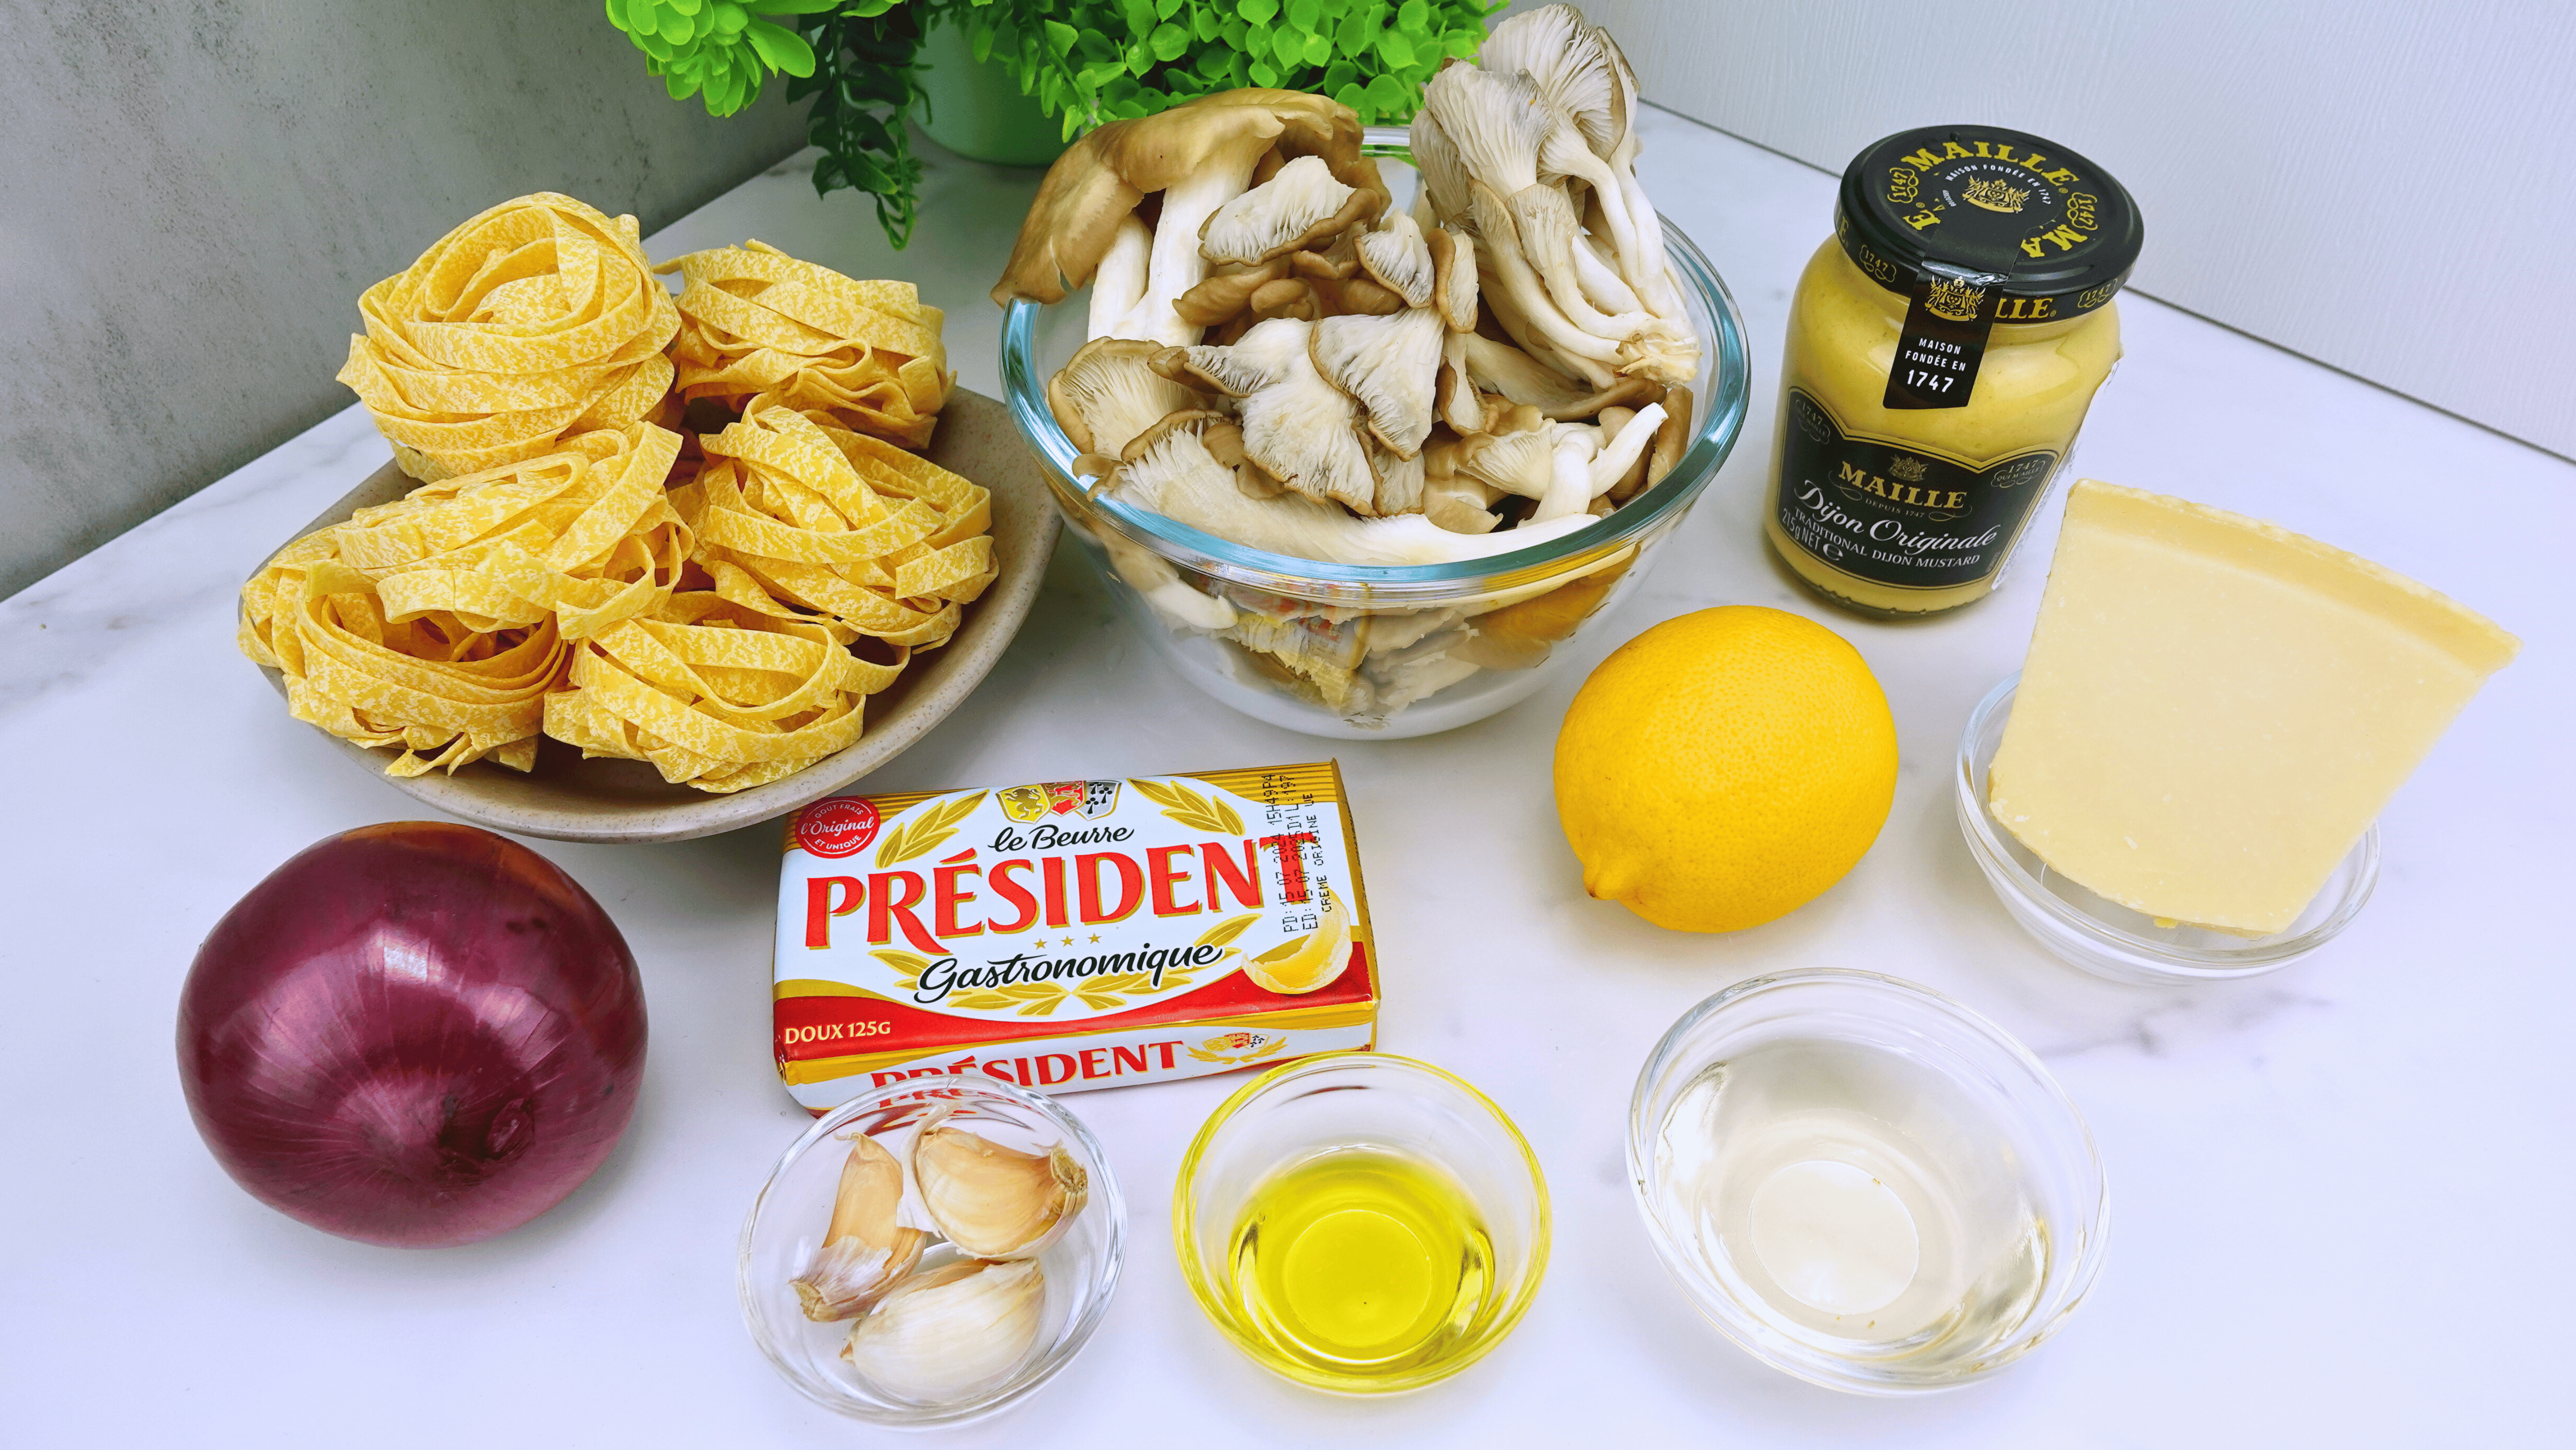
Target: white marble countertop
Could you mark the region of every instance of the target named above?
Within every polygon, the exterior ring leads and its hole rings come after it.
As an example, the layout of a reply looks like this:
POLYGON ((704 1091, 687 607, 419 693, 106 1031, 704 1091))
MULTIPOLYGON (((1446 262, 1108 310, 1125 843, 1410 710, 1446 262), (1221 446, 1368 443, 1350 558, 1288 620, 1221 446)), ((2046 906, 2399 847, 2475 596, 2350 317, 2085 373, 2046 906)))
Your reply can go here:
MULTIPOLYGON (((1661 113, 1649 124, 1645 180, 1735 287, 1762 371, 1744 440, 1641 590, 1582 642, 1583 667, 1654 621, 1713 603, 1761 602, 1821 618, 1859 646, 1891 696, 1905 760, 1892 820, 1848 880, 1782 921, 1727 937, 1668 933, 1583 894, 1546 785, 1552 737, 1581 669, 1499 718, 1427 740, 1331 746, 1235 716, 1162 671, 1068 550, 1011 654, 953 720, 870 782, 883 790, 1340 758, 1349 776, 1387 976, 1380 1045, 1458 1070, 1515 1114, 1549 1171, 1559 1226, 1548 1281, 1526 1323, 1482 1365, 1425 1393, 1382 1403, 1325 1398, 1270 1379, 1215 1335, 1188 1298, 1169 1248, 1167 1195, 1186 1140, 1232 1079, 1087 1093, 1070 1101, 1103 1138, 1133 1209, 1126 1279, 1090 1350, 1032 1402, 946 1441, 964 1446, 1717 1444, 1994 1447, 2537 1444, 2565 1433, 2549 1376, 2564 1371, 2576 1133, 2576 958, 2551 920, 2576 854, 2565 540, 2576 536, 2576 467, 2141 298, 2124 302, 2129 358, 2094 410, 2077 469, 2280 521, 2456 594, 2527 640, 2387 812, 2378 896, 2347 935, 2308 963, 2243 986, 2141 991, 2080 976, 2023 939, 1979 876, 1953 823, 1946 770, 1970 704, 2021 660, 2057 509, 1997 598, 1939 621, 1891 627, 1830 614, 1765 559, 1756 526, 1784 314, 1795 272, 1829 228, 1829 177, 1661 113), (1821 964, 1884 970, 1959 996, 2030 1042, 2087 1114, 2108 1164, 2116 1215, 2106 1275, 2063 1334, 2007 1374, 1951 1395, 1883 1402, 1822 1391, 1759 1366, 1698 1319, 1655 1261, 1624 1185, 1620 1141, 1634 1072, 1675 1015, 1757 971, 1821 964)), ((738 1321, 733 1242, 753 1190, 807 1120, 778 1087, 769 1057, 768 950, 777 855, 770 827, 663 848, 535 845, 587 886, 624 927, 647 979, 653 1036, 640 1113, 602 1172, 536 1225, 474 1249, 404 1253, 334 1240, 263 1208, 226 1179, 188 1124, 171 1049, 176 992, 201 934, 273 865, 327 833, 419 812, 285 713, 231 643, 233 587, 269 548, 385 457, 354 408, 0 605, 0 746, 13 800, 0 846, 0 1082, 12 1107, 0 1215, 0 1438, 13 1446, 324 1444, 826 1445, 881 1438, 805 1404, 772 1375, 738 1321)), ((931 157, 920 233, 898 259, 850 195, 819 201, 793 166, 751 181, 653 240, 657 256, 752 236, 858 275, 911 275, 941 305, 965 384, 995 393, 995 314, 986 300, 1035 177, 931 157)))

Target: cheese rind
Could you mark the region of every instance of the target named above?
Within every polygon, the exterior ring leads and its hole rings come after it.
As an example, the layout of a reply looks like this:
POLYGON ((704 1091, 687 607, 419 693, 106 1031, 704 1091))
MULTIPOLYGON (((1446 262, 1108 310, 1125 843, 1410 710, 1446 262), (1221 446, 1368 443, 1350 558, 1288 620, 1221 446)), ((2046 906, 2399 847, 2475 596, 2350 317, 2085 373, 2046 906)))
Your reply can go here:
POLYGON ((2478 614, 2379 565, 2257 520, 2147 492, 2086 479, 2074 486, 2022 680, 1988 782, 1993 817, 2057 871, 2102 896, 2140 912, 2252 937, 2285 931, 2488 675, 2512 660, 2519 641, 2478 614))

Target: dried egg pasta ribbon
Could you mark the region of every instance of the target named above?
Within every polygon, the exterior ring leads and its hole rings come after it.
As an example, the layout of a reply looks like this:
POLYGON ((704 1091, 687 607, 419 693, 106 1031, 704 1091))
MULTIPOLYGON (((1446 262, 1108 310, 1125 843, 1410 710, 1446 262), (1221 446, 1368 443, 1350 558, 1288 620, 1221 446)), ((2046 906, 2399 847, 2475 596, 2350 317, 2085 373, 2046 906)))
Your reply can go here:
POLYGON ((342 561, 381 575, 380 591, 389 616, 397 619, 447 611, 484 630, 533 625, 551 614, 566 638, 581 638, 657 608, 676 588, 693 545, 689 530, 667 500, 662 487, 679 452, 679 436, 640 422, 624 432, 582 435, 568 451, 418 489, 404 507, 372 512, 335 530, 342 561))
POLYGON ((546 731, 581 747, 586 755, 640 759, 652 763, 669 780, 721 793, 783 777, 855 742, 862 732, 864 695, 892 681, 901 664, 888 667, 857 658, 820 625, 779 621, 705 593, 676 596, 664 621, 628 621, 575 648, 570 689, 546 700, 546 731))
POLYGON ((672 346, 678 392, 688 399, 711 397, 737 403, 760 394, 798 410, 827 409, 841 421, 919 447, 925 446, 955 381, 945 366, 941 310, 923 305, 910 283, 856 280, 753 243, 698 252, 664 263, 659 270, 682 274, 681 329, 672 346))
POLYGON ((550 620, 513 638, 467 629, 449 617, 390 622, 379 605, 374 579, 331 559, 319 558, 283 566, 295 573, 293 611, 277 610, 265 621, 269 656, 287 680, 290 714, 362 746, 401 745, 404 751, 387 773, 406 777, 487 757, 521 770, 531 768, 546 695, 564 673, 565 646, 550 620))
POLYGON ((887 446, 777 405, 699 441, 710 462, 696 482, 674 492, 674 503, 698 536, 701 564, 729 563, 775 598, 827 615, 853 631, 911 648, 935 647, 955 633, 960 596, 970 600, 990 581, 990 538, 980 533, 941 545, 974 517, 989 518, 987 494, 953 475, 900 472, 876 460, 869 449, 887 446), (842 444, 845 438, 860 448, 857 462, 842 444))
POLYGON ((681 325, 667 289, 652 276, 632 216, 610 217, 570 197, 541 192, 493 207, 448 233, 406 271, 370 287, 360 299, 367 332, 354 337, 339 379, 359 394, 407 473, 433 481, 527 459, 549 451, 566 434, 626 428, 661 408, 675 372, 664 350, 681 325))

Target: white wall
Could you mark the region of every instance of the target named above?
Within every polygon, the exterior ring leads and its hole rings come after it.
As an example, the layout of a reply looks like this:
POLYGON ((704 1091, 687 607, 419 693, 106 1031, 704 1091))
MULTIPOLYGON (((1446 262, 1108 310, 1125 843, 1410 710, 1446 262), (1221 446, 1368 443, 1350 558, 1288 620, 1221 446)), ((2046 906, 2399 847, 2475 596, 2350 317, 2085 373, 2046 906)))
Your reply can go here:
POLYGON ((1587 0, 1585 11, 1619 38, 1650 101, 1837 173, 1870 140, 1912 126, 1972 120, 2031 131, 2086 154, 2128 186, 2142 205, 2148 242, 2133 282, 2140 290, 2556 452, 2576 452, 2576 0, 1786 0, 1587 0))

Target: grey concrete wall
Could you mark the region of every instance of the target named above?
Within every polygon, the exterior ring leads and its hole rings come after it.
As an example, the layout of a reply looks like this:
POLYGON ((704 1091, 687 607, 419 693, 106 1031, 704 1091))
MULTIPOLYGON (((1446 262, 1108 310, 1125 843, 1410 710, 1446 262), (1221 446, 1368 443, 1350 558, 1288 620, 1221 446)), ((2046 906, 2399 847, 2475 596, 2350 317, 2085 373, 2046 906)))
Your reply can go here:
MULTIPOLYGON (((358 322, 355 297, 475 211, 518 194, 553 189, 640 219, 648 234, 798 147, 802 116, 777 95, 725 122, 669 98, 595 0, 0 0, 0 357, 8 403, 0 412, 0 596, 5 596, 344 406, 351 396, 332 380, 358 322)), ((864 203, 852 202, 851 225, 875 225, 864 203)))

